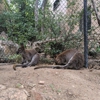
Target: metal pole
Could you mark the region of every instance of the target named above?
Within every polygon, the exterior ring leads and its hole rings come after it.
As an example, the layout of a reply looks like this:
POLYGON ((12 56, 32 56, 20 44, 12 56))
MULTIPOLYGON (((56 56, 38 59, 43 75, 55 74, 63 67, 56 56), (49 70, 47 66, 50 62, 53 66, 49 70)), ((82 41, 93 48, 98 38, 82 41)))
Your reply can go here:
POLYGON ((85 67, 88 67, 88 40, 87 27, 87 0, 84 0, 84 63, 85 67))

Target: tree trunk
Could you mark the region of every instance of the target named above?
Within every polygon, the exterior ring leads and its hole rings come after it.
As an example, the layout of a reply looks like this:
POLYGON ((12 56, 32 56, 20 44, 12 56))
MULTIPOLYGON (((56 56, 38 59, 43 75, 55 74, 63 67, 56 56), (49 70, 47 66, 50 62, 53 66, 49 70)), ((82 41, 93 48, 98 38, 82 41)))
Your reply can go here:
POLYGON ((35 29, 37 27, 38 23, 38 14, 39 16, 38 7, 38 0, 36 0, 35 3, 35 29))
POLYGON ((48 1, 49 0, 43 0, 41 7, 42 10, 44 10, 48 1))
POLYGON ((94 0, 91 0, 93 6, 96 16, 99 26, 100 26, 100 16, 98 14, 95 4, 94 0))
MULTIPOLYGON (((43 0, 41 7, 42 12, 44 17, 43 18, 42 20, 44 21, 41 21, 44 22, 45 18, 45 8, 48 1, 49 0, 43 0)), ((44 24, 42 23, 41 28, 41 33, 44 33, 44 24)))

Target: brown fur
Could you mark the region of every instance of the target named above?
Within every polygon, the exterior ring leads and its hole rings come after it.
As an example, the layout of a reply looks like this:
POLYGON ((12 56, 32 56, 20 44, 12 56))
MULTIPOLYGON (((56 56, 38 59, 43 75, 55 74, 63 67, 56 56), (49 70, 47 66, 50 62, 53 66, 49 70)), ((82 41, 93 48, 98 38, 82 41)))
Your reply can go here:
MULTIPOLYGON (((50 67, 49 65, 49 68, 57 68, 70 69, 79 69, 83 67, 84 65, 84 58, 83 54, 78 51, 79 50, 73 49, 69 49, 61 53, 56 57, 55 62, 55 63, 59 65, 54 65, 50 67)), ((44 68, 48 68, 48 66, 40 66, 38 67, 33 68, 35 69, 44 68)))
POLYGON ((82 53, 77 52, 73 57, 68 63, 68 64, 65 65, 64 68, 71 69, 79 69, 83 67, 84 65, 84 58, 82 53))
POLYGON ((57 56, 55 60, 55 63, 60 65, 65 64, 67 64, 69 60, 77 51, 76 49, 69 49, 65 51, 64 51, 58 55, 57 56))
POLYGON ((22 43, 17 52, 17 54, 20 54, 23 58, 22 64, 17 64, 13 65, 13 69, 16 70, 16 66, 17 67, 23 66, 22 67, 34 66, 38 64, 40 56, 39 55, 37 51, 33 49, 28 49, 30 50, 25 49, 24 45, 22 43))

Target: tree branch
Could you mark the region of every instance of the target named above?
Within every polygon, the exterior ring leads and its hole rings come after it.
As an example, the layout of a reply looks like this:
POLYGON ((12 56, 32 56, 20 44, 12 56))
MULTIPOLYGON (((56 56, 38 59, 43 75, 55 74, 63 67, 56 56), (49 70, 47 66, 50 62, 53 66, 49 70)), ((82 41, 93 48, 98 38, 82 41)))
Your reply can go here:
POLYGON ((96 16, 99 26, 100 26, 100 16, 98 14, 95 4, 94 0, 91 0, 93 6, 96 16))

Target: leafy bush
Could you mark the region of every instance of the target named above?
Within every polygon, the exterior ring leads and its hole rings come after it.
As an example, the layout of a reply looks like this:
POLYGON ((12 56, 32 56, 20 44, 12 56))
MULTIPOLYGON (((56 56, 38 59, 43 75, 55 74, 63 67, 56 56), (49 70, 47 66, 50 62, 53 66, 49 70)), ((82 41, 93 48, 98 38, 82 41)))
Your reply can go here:
POLYGON ((77 0, 73 1, 68 0, 68 8, 71 9, 71 12, 65 15, 60 13, 56 15, 48 8, 50 8, 50 4, 48 2, 44 10, 40 8, 37 10, 39 10, 37 26, 35 24, 35 17, 36 17, 34 12, 35 8, 35 0, 11 0, 11 3, 9 4, 10 10, 5 10, 0 16, 0 20, 2 24, 2 26, 7 28, 7 33, 10 39, 18 43, 18 44, 24 42, 22 43, 27 43, 27 41, 36 40, 54 39, 55 39, 55 41, 48 43, 47 42, 44 48, 45 53, 49 54, 53 56, 54 56, 64 50, 69 48, 73 48, 77 47, 77 49, 80 45, 82 40, 82 32, 78 29, 76 29, 76 25, 78 27, 80 19, 81 19, 83 11, 77 11, 78 8, 76 6, 76 9, 74 7, 77 2, 77 0), (63 38, 62 39, 59 43, 59 37, 63 38), (36 37, 36 39, 33 38, 36 37), (75 12, 76 11, 76 14, 75 12))
POLYGON ((9 55, 8 60, 12 62, 21 63, 22 61, 22 57, 19 55, 15 54, 13 55, 9 55))
POLYGON ((34 2, 30 0, 11 0, 11 3, 9 4, 10 10, 6 10, 2 13, 4 14, 0 14, 0 23, 2 23, 2 26, 5 27, 6 27, 8 36, 10 37, 8 38, 18 43, 24 42, 24 43, 28 41, 26 40, 30 40, 30 37, 32 37, 36 35, 36 32, 34 26, 35 26, 34 15, 34 2))
POLYGON ((96 48, 96 52, 100 53, 100 46, 96 48))
POLYGON ((51 57, 54 57, 58 54, 64 50, 64 44, 63 46, 62 42, 59 42, 53 41, 51 42, 50 42, 45 45, 45 50, 43 51, 47 54, 51 55, 51 57))

